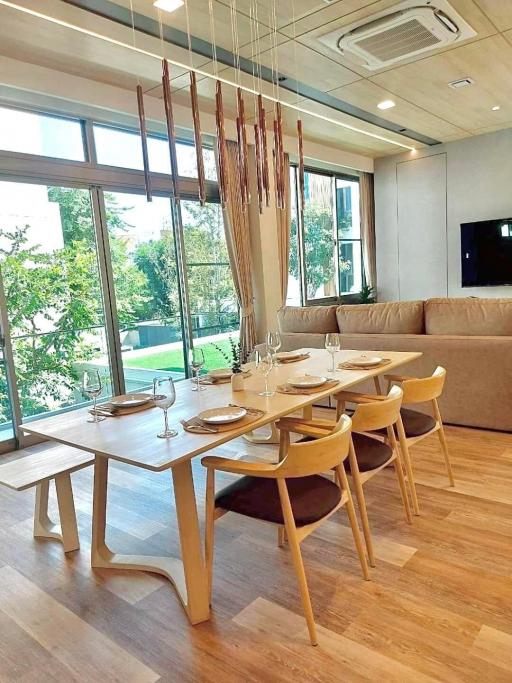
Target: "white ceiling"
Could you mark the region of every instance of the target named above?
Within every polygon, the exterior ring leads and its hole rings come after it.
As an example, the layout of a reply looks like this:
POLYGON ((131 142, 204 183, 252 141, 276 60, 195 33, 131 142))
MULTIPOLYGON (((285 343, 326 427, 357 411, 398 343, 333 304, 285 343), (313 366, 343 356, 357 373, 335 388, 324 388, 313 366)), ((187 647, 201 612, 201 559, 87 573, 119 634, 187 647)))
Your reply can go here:
MULTIPOLYGON (((396 5, 398 0, 335 0, 329 4, 320 0, 257 0, 258 24, 251 20, 255 0, 233 0, 236 7, 236 34, 241 55, 260 62, 321 91, 409 129, 441 141, 447 141, 512 126, 512 37, 512 0, 450 0, 452 5, 477 32, 475 37, 458 45, 388 69, 372 73, 354 64, 322 43, 318 38, 323 34, 396 5), (476 83, 467 89, 452 90, 447 82, 470 75, 476 83), (375 106, 383 99, 394 99, 396 107, 381 113, 375 106), (271 14, 275 4, 277 15, 277 31, 271 14), (500 105, 500 111, 492 111, 493 105, 500 105)), ((0 5, 0 54, 131 89, 138 81, 152 94, 159 96, 159 64, 153 59, 21 13, 0 5)), ((374 157, 398 152, 398 147, 304 115, 305 136, 309 139, 374 157)), ((85 12, 59 0, 17 0, 22 4, 131 44, 133 38, 131 30, 104 18, 85 12)), ((233 51, 231 0, 212 0, 216 42, 218 46, 233 51)), ((409 139, 355 119, 319 104, 299 98, 301 105, 309 110, 407 144, 414 144, 409 139)), ((211 42, 209 0, 188 0, 190 27, 194 36, 211 42)), ((197 55, 192 58, 193 65, 233 80, 238 78, 235 70, 197 55)), ((173 83, 179 101, 188 102, 188 78, 185 70, 172 67, 173 83)), ((211 111, 213 107, 213 81, 204 77, 199 84, 201 107, 211 111)), ((185 7, 171 14, 160 13, 161 20, 176 28, 187 31, 185 7)), ((150 0, 132 0, 135 11, 157 20, 160 16, 150 0)), ((136 46, 161 53, 160 41, 143 34, 136 34, 136 46)), ((167 45, 168 57, 188 64, 190 58, 186 50, 167 45)), ((295 130, 296 114, 287 110, 284 124, 289 131, 295 130)), ((225 88, 226 111, 234 112, 234 98, 230 88, 225 88)), ((297 95, 281 89, 280 98, 296 104, 297 95)), ((255 81, 251 75, 241 74, 242 83, 252 87, 255 81)), ((119 6, 130 7, 130 0, 114 0, 119 6)), ((263 92, 272 93, 271 85, 263 83, 263 92)), ((250 101, 245 105, 250 114, 252 105, 250 101)))

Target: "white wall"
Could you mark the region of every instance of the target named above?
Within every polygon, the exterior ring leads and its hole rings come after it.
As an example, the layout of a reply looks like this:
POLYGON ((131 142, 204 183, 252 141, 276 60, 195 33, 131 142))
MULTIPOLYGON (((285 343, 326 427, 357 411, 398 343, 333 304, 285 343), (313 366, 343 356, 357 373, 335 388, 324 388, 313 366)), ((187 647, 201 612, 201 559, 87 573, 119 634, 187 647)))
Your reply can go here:
POLYGON ((415 155, 409 153, 380 159, 375 162, 375 187, 378 293, 380 301, 447 296, 512 297, 512 287, 461 288, 460 223, 512 216, 512 128, 417 151, 415 155))

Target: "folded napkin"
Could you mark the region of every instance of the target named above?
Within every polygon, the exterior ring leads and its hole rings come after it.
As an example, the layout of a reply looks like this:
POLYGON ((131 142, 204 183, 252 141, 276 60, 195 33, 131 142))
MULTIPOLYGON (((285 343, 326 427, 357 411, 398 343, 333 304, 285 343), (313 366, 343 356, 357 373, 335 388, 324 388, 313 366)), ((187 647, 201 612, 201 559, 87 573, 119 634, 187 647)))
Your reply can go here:
MULTIPOLYGON (((103 404, 97 405, 96 414, 101 416, 112 417, 125 415, 139 412, 150 409, 155 407, 153 400, 151 400, 139 406, 123 407, 118 407, 109 402, 103 404)), ((89 412, 94 415, 95 413, 94 409, 90 409, 89 412)))
POLYGON ((287 364, 301 361, 306 359, 310 357, 310 353, 305 353, 298 356, 291 358, 280 358, 276 360, 278 360, 278 364, 287 364))
POLYGON ((321 385, 316 387, 305 388, 298 387, 294 387, 288 384, 278 386, 276 390, 277 392, 282 394, 303 395, 308 395, 318 393, 333 388, 339 384, 339 380, 330 380, 325 383, 321 385))
MULTIPOLYGON (((208 374, 199 377, 199 383, 203 385, 225 384, 231 382, 231 377, 221 378, 217 378, 213 377, 208 374)), ((244 379, 250 376, 252 374, 249 372, 241 372, 242 376, 244 379)), ((196 382, 195 378, 191 378, 191 382, 194 384, 196 382)))
POLYGON ((214 425, 206 423, 197 416, 192 417, 187 420, 181 420, 181 424, 187 432, 199 434, 207 434, 224 432, 239 428, 239 427, 248 425, 260 419, 265 413, 265 411, 243 406, 236 406, 239 407, 243 407, 247 410, 247 414, 242 418, 233 423, 214 425))
POLYGON ((370 370, 388 365, 393 361, 387 358, 383 358, 379 364, 371 364, 367 366, 365 365, 354 365, 350 363, 350 361, 343 362, 338 365, 338 369, 361 370, 370 370))

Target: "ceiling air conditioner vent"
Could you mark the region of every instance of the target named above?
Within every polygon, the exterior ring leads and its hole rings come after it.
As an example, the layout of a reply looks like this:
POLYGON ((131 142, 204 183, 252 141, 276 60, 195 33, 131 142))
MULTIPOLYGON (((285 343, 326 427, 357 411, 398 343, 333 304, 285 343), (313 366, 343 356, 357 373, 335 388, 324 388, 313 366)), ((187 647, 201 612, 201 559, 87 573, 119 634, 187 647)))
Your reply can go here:
POLYGON ((348 58, 356 60, 370 70, 376 70, 471 37, 477 34, 472 29, 449 4, 446 0, 435 0, 421 4, 414 2, 405 2, 389 11, 383 12, 368 19, 363 23, 359 22, 322 36, 320 40, 335 50, 340 51, 348 58))

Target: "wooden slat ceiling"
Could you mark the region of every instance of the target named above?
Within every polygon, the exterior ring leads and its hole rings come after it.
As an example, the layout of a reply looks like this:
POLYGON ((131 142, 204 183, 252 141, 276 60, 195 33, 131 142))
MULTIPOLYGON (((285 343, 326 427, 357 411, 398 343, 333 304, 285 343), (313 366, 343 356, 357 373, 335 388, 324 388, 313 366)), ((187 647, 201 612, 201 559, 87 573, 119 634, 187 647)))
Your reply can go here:
MULTIPOLYGON (((477 33, 474 38, 415 60, 375 72, 369 72, 323 44, 319 39, 323 34, 395 6, 398 0, 335 0, 329 4, 321 0, 276 0, 277 30, 273 26, 272 12, 275 0, 258 0, 258 41, 255 24, 251 19, 253 0, 236 0, 237 37, 241 56, 257 61, 305 84, 404 127, 440 141, 447 141, 512 126, 512 99, 506 95, 512 90, 512 0, 450 0, 453 7, 477 33), (466 89, 456 90, 448 87, 449 82, 468 75, 476 82, 466 89), (397 107, 380 113, 376 104, 384 99, 393 99, 397 107), (491 111, 494 105, 500 105, 500 111, 491 111)), ((131 89, 138 78, 152 95, 159 96, 158 64, 153 60, 131 54, 125 50, 41 21, 0 6, 0 53, 131 89)), ((374 157, 396 153, 396 147, 306 116, 304 120, 305 135, 309 139, 374 157)), ((131 43, 131 31, 109 20, 78 9, 58 0, 46 0, 44 11, 82 18, 88 14, 88 27, 100 32, 108 31, 131 43)), ((282 99, 294 103, 298 101, 308 109, 409 144, 410 140, 360 121, 281 89, 282 99)), ((230 0, 213 0, 216 40, 219 47, 233 51, 230 0)), ((211 42, 208 0, 188 0, 191 30, 195 37, 211 42)), ((187 27, 185 8, 170 13, 160 12, 161 21, 185 32, 187 27)), ((199 84, 201 107, 212 110, 213 82, 203 78, 199 84)), ((133 0, 134 11, 158 21, 158 15, 150 0, 133 0)), ((189 82, 184 71, 173 68, 175 92, 186 88, 189 82)), ((160 52, 159 40, 138 33, 137 44, 160 52)), ((168 56, 188 63, 187 50, 168 45, 168 56)), ((216 69, 211 60, 195 55, 193 64, 213 73, 216 69)), ((220 64, 217 70, 225 77, 236 80, 235 69, 220 64)), ((284 124, 291 133, 295 127, 295 114, 287 111, 284 124)), ((226 88, 226 108, 234 111, 234 98, 226 88)), ((253 77, 244 73, 242 82, 252 87, 253 77)), ((114 0, 117 5, 129 9, 130 0, 114 0)), ((272 85, 263 84, 263 91, 272 94, 272 85)), ((19 0, 20 4, 37 5, 29 0, 19 0)))

